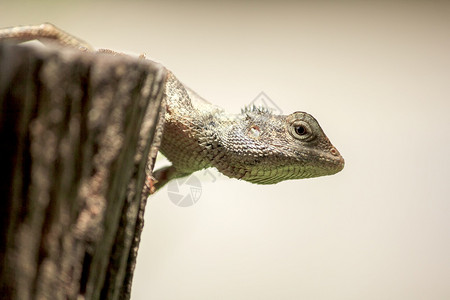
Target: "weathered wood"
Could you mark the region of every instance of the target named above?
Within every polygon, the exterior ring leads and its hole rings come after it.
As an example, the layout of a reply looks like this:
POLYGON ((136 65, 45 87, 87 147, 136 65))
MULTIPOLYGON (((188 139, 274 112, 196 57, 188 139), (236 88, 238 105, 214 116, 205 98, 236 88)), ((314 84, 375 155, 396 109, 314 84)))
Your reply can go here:
POLYGON ((9 299, 90 299, 129 299, 132 278, 148 191, 144 183, 153 163, 158 146, 157 129, 162 121, 165 69, 160 65, 141 59, 103 54, 90 54, 62 48, 41 49, 0 43, 0 139, 2 143, 0 161, 0 296, 9 299))

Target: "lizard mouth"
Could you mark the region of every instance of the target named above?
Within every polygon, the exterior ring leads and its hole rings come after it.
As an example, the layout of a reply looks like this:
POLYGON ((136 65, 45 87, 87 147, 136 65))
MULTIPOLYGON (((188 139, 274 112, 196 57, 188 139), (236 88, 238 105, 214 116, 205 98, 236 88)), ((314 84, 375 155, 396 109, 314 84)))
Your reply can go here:
POLYGON ((333 166, 334 166, 330 173, 325 175, 330 175, 335 174, 343 170, 343 169, 345 165, 345 161, 343 157, 341 156, 340 156, 336 159, 334 159, 333 166))

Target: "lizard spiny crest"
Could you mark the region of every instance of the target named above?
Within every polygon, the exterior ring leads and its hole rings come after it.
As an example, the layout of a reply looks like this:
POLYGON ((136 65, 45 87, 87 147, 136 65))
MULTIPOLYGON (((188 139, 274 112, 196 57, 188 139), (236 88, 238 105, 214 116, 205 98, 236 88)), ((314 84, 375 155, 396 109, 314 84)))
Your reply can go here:
POLYGON ((246 106, 242 109, 241 110, 241 114, 253 113, 262 114, 273 114, 273 110, 267 107, 263 106, 257 106, 254 104, 246 106))

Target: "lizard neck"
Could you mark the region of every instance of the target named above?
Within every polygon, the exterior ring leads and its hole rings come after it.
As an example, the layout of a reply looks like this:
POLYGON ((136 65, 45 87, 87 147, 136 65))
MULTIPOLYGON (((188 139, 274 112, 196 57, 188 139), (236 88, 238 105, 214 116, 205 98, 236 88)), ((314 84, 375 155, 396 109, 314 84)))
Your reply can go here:
POLYGON ((176 167, 178 172, 188 174, 198 170, 212 166, 210 159, 213 152, 208 152, 213 148, 215 149, 218 142, 217 137, 217 126, 221 126, 220 120, 224 114, 223 110, 213 105, 208 103, 191 90, 187 88, 169 71, 166 83, 166 90, 165 92, 167 105, 166 107, 164 131, 161 143, 160 150, 172 163, 176 167))

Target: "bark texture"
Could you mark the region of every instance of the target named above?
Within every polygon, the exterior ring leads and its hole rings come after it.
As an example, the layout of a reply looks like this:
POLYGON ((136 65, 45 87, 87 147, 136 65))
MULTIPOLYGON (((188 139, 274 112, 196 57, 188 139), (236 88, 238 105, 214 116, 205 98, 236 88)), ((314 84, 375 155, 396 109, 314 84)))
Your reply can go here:
POLYGON ((149 189, 145 184, 157 152, 164 107, 163 100, 166 71, 162 66, 145 60, 113 55, 84 53, 69 49, 53 48, 43 49, 0 43, 0 139, 1 143, 0 163, 0 298, 12 299, 127 299, 130 295, 131 283, 143 220, 143 214, 149 189))

